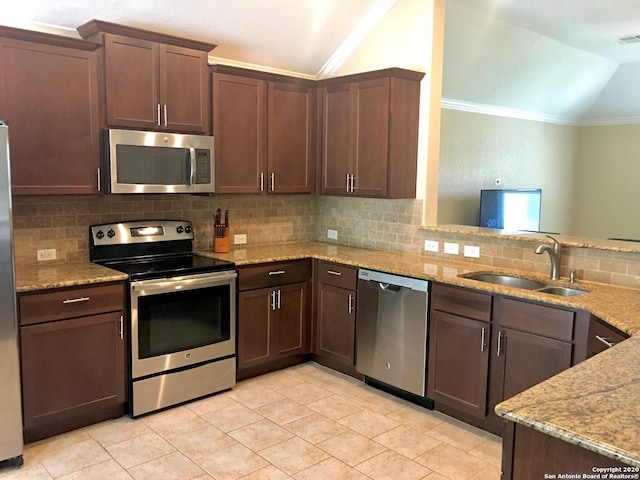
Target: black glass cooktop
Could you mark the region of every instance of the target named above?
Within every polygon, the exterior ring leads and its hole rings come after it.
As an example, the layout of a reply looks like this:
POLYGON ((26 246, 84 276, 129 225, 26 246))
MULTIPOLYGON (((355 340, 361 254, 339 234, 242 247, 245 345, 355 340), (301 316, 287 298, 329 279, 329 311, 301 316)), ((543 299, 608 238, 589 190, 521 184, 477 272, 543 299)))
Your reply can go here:
POLYGON ((235 264, 232 262, 204 257, 196 254, 184 254, 180 255, 156 257, 152 258, 145 258, 126 260, 117 260, 102 262, 99 263, 106 267, 128 274, 131 280, 138 280, 171 277, 193 274, 206 273, 234 269, 235 264))

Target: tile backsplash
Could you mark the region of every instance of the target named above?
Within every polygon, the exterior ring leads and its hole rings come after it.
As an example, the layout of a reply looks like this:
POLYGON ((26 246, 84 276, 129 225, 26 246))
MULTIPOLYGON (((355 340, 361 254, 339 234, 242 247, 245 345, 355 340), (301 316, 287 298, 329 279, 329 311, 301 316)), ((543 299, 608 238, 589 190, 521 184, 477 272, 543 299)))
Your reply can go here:
MULTIPOLYGON (((156 195, 54 196, 16 196, 13 200, 14 242, 17 264, 36 264, 36 250, 55 248, 60 261, 86 260, 88 256, 88 227, 94 224, 130 220, 161 218, 192 220, 196 236, 195 248, 212 249, 213 215, 217 207, 230 212, 230 234, 247 234, 247 246, 287 242, 320 241, 373 249, 429 255, 479 264, 479 268, 509 268, 544 274, 549 272, 549 261, 546 255, 536 255, 532 252, 539 241, 528 239, 514 240, 432 230, 421 228, 422 199, 392 200, 330 196, 233 194, 202 196, 176 194, 156 195), (461 256, 464 245, 480 246, 480 259, 474 259, 461 256), (442 253, 444 241, 459 243, 460 255, 456 257, 442 253), (440 253, 424 253, 424 240, 439 241, 440 253), (338 240, 327 239, 327 229, 338 231, 338 240)), ((562 276, 567 277, 571 269, 577 269, 579 279, 640 288, 640 255, 589 248, 568 248, 563 249, 562 276)))

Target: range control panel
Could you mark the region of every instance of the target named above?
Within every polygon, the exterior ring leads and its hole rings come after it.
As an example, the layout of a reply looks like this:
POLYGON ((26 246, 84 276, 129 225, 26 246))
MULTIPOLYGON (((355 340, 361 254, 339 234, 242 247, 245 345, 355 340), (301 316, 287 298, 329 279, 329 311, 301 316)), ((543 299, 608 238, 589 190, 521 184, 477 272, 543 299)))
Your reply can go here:
POLYGON ((90 227, 90 235, 93 245, 99 246, 108 245, 115 245, 182 240, 193 240, 194 236, 192 224, 188 221, 168 220, 150 220, 126 222, 96 225, 90 227))

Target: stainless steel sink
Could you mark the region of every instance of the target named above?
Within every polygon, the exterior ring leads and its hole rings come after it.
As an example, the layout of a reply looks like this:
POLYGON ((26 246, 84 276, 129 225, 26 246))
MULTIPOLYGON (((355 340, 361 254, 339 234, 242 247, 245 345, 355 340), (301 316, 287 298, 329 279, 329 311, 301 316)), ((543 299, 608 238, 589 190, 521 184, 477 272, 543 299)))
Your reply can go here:
POLYGON ((464 277, 479 281, 529 290, 534 290, 546 287, 546 284, 538 281, 520 277, 498 274, 478 274, 476 275, 472 274, 464 277))
POLYGON ((536 289, 536 291, 543 293, 547 293, 555 295, 566 296, 576 296, 581 295, 588 292, 585 290, 577 289, 573 288, 557 286, 547 286, 543 288, 536 289))
POLYGON ((473 274, 462 275, 466 278, 478 281, 534 291, 562 296, 577 296, 589 292, 586 290, 561 286, 549 285, 540 281, 516 276, 501 274, 483 273, 473 274))

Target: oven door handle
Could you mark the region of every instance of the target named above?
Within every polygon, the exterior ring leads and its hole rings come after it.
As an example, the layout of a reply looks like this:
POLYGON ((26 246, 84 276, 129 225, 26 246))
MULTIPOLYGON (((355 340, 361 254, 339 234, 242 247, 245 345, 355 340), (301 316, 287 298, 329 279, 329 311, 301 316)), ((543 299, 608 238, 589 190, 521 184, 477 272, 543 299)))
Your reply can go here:
POLYGON ((237 276, 235 271, 220 273, 212 274, 206 274, 195 276, 188 276, 158 279, 137 281, 131 283, 131 290, 137 296, 142 296, 164 292, 180 290, 188 290, 198 288, 203 288, 227 284, 234 285, 234 281, 237 276))

